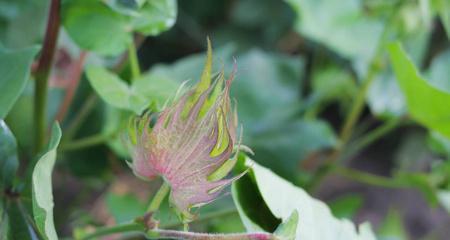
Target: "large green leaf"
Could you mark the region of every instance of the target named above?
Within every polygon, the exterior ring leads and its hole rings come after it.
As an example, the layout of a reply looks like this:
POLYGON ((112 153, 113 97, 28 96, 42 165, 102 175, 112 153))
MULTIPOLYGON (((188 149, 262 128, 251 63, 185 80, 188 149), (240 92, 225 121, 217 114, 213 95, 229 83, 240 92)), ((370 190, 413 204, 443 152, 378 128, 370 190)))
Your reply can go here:
POLYGON ((132 41, 131 28, 128 23, 128 17, 121 14, 111 9, 100 1, 96 0, 72 0, 64 2, 63 7, 63 23, 65 28, 72 39, 83 49, 94 51, 100 54, 109 56, 121 54, 128 46, 132 41))
POLYGON ((94 51, 102 55, 111 56, 118 55, 127 49, 128 45, 132 43, 134 30, 145 35, 157 35, 173 26, 176 20, 177 8, 176 0, 137 0, 125 1, 109 0, 105 1, 95 0, 69 0, 64 3, 63 8, 63 24, 72 39, 83 49, 94 51))
POLYGON ((23 49, 17 50, 9 50, 5 49, 0 46, 0 88, 2 92, 0 95, 0 119, 5 117, 20 94, 23 90, 29 77, 31 69, 31 64, 36 53, 37 53, 38 49, 37 47, 31 47, 23 49))
POLYGON ((406 98, 409 112, 413 118, 425 126, 442 134, 450 138, 450 113, 449 109, 450 103, 450 93, 437 88, 431 85, 431 84, 421 77, 418 71, 403 49, 400 43, 394 43, 389 45, 390 56, 397 79, 402 90, 406 98))
POLYGON ((8 127, 3 120, 0 120, 0 143, 1 141, 0 148, 0 191, 2 191, 2 187, 7 187, 11 185, 15 176, 17 169, 19 164, 17 154, 17 145, 16 140, 14 136, 11 132, 8 127))
POLYGON ((32 174, 32 187, 33 209, 35 223, 41 235, 48 240, 57 240, 58 238, 55 230, 53 216, 53 205, 54 207, 52 188, 52 172, 56 159, 57 148, 61 137, 61 130, 58 124, 55 124, 52 129, 52 134, 46 151, 37 162, 32 174))
POLYGON ((0 0, 0 42, 4 44, 6 47, 15 49, 22 48, 41 42, 45 33, 46 21, 48 16, 48 12, 50 1, 34 0, 16 0, 12 1, 8 0, 0 0), (33 24, 29 24, 31 20, 33 24))
MULTIPOLYGON (((247 163, 251 168, 251 173, 254 177, 256 185, 265 203, 275 217, 285 220, 289 218, 293 212, 297 211, 300 217, 297 227, 296 236, 296 240, 315 240, 319 239, 324 240, 376 240, 369 224, 365 223, 358 227, 359 231, 356 229, 355 225, 348 220, 335 218, 328 207, 322 202, 309 196, 304 190, 283 179, 267 169, 248 159, 247 163)), ((242 211, 242 208, 238 208, 240 214, 243 220, 248 220, 249 216, 246 215, 246 211, 242 211)), ((254 227, 243 221, 249 231, 253 231, 254 227)), ((238 206, 240 202, 234 191, 233 196, 238 206)), ((245 191, 241 191, 240 194, 245 194, 245 191)), ((240 184, 238 180, 234 185, 240 184)), ((251 224, 258 224, 254 222, 251 224)))

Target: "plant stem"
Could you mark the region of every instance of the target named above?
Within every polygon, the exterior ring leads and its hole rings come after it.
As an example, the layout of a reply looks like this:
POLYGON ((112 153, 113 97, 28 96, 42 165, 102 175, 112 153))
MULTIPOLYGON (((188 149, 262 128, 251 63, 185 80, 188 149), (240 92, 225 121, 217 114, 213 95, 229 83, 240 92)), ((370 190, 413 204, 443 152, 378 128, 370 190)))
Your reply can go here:
POLYGON ((109 140, 114 137, 117 133, 106 134, 102 133, 87 137, 81 139, 66 143, 61 146, 61 150, 66 151, 72 151, 77 150, 83 148, 90 147, 101 144, 109 140))
POLYGON ((79 56, 77 60, 73 63, 70 69, 70 74, 68 78, 69 82, 69 83, 65 90, 65 95, 62 103, 59 108, 56 118, 57 121, 62 122, 64 119, 66 115, 73 100, 74 96, 79 84, 83 70, 84 63, 88 52, 82 51, 79 56))
POLYGON ((164 230, 157 229, 153 230, 148 230, 148 238, 153 239, 165 239, 169 238, 174 239, 197 240, 277 240, 278 238, 272 234, 268 233, 247 233, 225 234, 217 234, 199 233, 189 232, 170 230, 164 230))
POLYGON ((158 210, 162 202, 168 193, 170 189, 170 187, 168 183, 164 181, 160 188, 155 195, 152 200, 149 206, 148 207, 147 212, 154 212, 158 210))
POLYGON ((60 0, 51 0, 50 8, 43 48, 38 64, 35 75, 36 84, 35 82, 34 107, 34 120, 35 124, 34 131, 34 149, 35 153, 40 152, 44 147, 46 140, 47 122, 46 118, 47 108, 47 103, 48 79, 51 69, 56 48, 60 23, 60 0))
POLYGON ((335 167, 334 169, 336 173, 344 177, 360 182, 368 184, 386 188, 407 188, 411 186, 409 185, 395 180, 390 178, 376 175, 368 173, 353 169, 341 167, 335 167))
POLYGON ((131 69, 132 79, 131 77, 131 82, 139 78, 140 76, 140 70, 139 63, 137 55, 137 50, 134 42, 132 42, 129 44, 128 51, 129 61, 131 69))
POLYGON ((387 121, 382 125, 376 128, 365 135, 359 139, 356 139, 354 144, 350 144, 353 146, 346 152, 344 157, 347 158, 353 155, 366 147, 371 144, 375 142, 399 126, 404 120, 404 118, 398 117, 399 118, 394 118, 387 121))
POLYGON ((104 227, 98 228, 92 233, 85 236, 80 239, 84 240, 87 240, 109 235, 117 233, 134 232, 139 232, 144 234, 146 230, 146 228, 142 223, 132 222, 133 223, 122 224, 110 227, 104 227))

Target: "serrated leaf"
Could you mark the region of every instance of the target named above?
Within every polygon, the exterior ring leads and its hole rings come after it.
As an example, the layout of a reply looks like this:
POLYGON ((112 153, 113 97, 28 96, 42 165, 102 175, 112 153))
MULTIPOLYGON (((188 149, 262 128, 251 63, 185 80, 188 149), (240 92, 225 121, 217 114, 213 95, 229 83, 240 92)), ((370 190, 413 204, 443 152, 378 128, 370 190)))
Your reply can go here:
POLYGON ((0 179, 0 192, 2 189, 2 187, 7 187, 11 185, 16 174, 19 164, 17 154, 17 146, 16 139, 3 120, 0 119, 0 179))
POLYGON ((39 159, 34 168, 32 175, 32 191, 34 220, 41 235, 48 240, 58 240, 54 224, 53 215, 53 205, 54 207, 52 188, 52 172, 56 159, 57 148, 61 138, 61 130, 58 124, 56 122, 52 129, 52 134, 46 151, 39 159))
POLYGON ((389 45, 389 50, 390 56, 397 79, 402 90, 406 98, 409 112, 414 119, 425 126, 442 134, 450 138, 450 113, 449 109, 450 103, 450 93, 437 88, 433 86, 423 78, 420 75, 418 71, 403 49, 400 43, 393 43, 389 45))
POLYGON ((0 98, 0 119, 4 119, 7 114, 25 87, 30 74, 32 61, 38 51, 39 47, 31 47, 18 50, 7 50, 0 46, 0 87, 1 91, 0 98))
MULTIPOLYGON (((324 240, 376 240, 369 224, 362 224, 357 229, 355 225, 348 220, 335 218, 328 207, 322 202, 309 196, 304 190, 283 179, 272 172, 268 169, 261 166, 247 158, 247 165, 251 166, 255 181, 260 193, 266 204, 275 217, 285 220, 289 218, 294 211, 298 211, 300 218, 297 227, 296 240, 315 240, 319 239, 324 240)), ((243 212, 239 211, 241 217, 243 212)))

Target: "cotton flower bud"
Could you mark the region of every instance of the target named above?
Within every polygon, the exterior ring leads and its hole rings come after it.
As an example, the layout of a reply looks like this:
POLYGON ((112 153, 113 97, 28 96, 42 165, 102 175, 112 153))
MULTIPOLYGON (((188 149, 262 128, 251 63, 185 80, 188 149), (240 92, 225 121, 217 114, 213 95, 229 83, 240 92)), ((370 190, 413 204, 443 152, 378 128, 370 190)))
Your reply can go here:
POLYGON ((244 174, 229 178, 225 178, 233 168, 237 160, 238 150, 234 151, 235 146, 239 145, 236 140, 237 113, 232 109, 229 95, 234 73, 226 80, 222 71, 213 81, 211 76, 212 60, 212 52, 209 40, 206 63, 199 83, 193 88, 189 90, 172 104, 160 113, 152 126, 153 116, 147 114, 133 122, 128 139, 130 143, 133 160, 130 165, 137 176, 149 180, 160 176, 171 186, 170 202, 185 222, 190 221, 193 216, 190 211, 192 207, 197 207, 212 201, 221 194, 221 190, 244 174))

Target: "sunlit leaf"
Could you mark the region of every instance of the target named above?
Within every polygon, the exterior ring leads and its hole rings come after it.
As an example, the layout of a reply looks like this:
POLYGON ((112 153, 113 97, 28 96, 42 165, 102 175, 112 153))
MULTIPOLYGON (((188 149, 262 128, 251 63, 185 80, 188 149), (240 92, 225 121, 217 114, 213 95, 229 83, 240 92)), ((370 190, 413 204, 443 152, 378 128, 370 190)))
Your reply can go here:
POLYGON ((39 231, 44 238, 48 240, 57 240, 58 238, 55 229, 53 215, 53 205, 54 207, 52 188, 52 172, 56 159, 57 148, 61 137, 61 130, 58 124, 55 124, 52 129, 52 134, 46 151, 40 158, 36 164, 32 176, 32 191, 34 220, 39 231))
POLYGON ((438 132, 450 138, 450 112, 448 106, 450 106, 450 93, 437 88, 433 86, 420 76, 419 72, 404 51, 399 43, 392 43, 389 47, 390 56, 397 79, 406 98, 409 112, 413 118, 425 126, 438 132))
MULTIPOLYGON (((279 177, 269 170, 248 159, 247 164, 252 168, 251 172, 254 176, 256 185, 265 203, 275 217, 285 220, 289 218, 294 211, 298 211, 299 217, 295 240, 314 240, 318 239, 325 240, 357 240, 376 240, 369 224, 361 224, 358 228, 348 220, 344 219, 339 220, 333 216, 329 208, 322 202, 309 196, 304 190, 279 177)), ((243 219, 248 219, 246 212, 240 210, 239 212, 243 219)), ((239 201, 239 198, 236 199, 236 195, 232 195, 235 197, 235 201, 239 201)), ((249 232, 255 229, 249 228, 249 232)))

